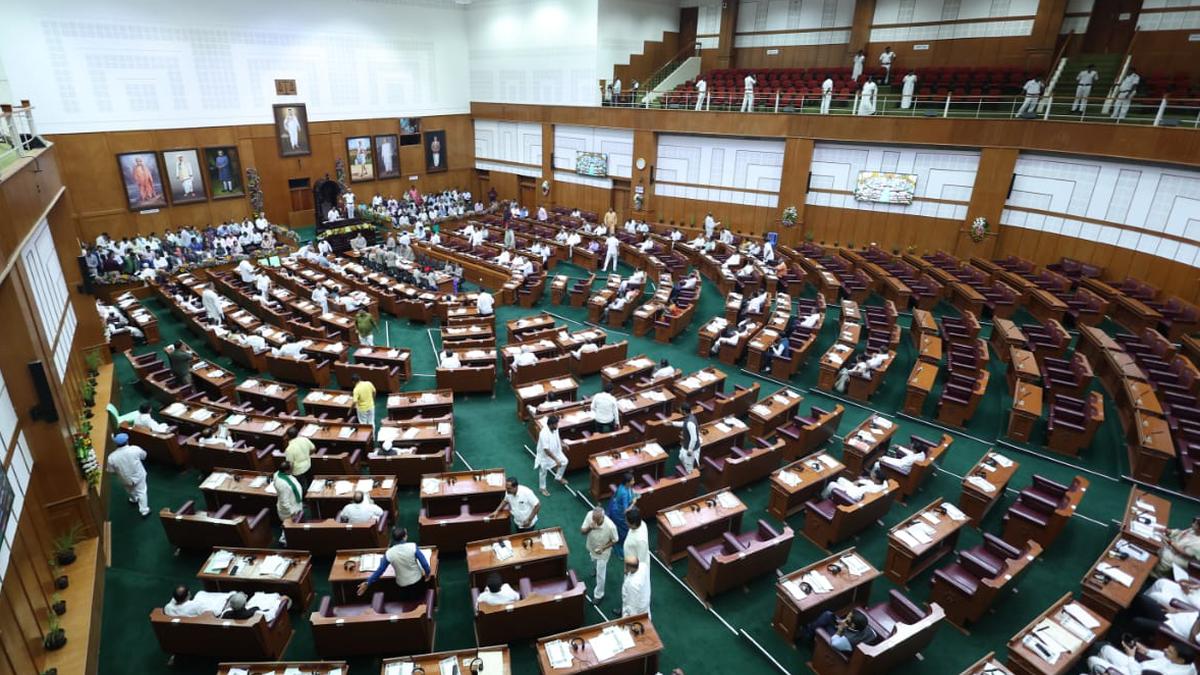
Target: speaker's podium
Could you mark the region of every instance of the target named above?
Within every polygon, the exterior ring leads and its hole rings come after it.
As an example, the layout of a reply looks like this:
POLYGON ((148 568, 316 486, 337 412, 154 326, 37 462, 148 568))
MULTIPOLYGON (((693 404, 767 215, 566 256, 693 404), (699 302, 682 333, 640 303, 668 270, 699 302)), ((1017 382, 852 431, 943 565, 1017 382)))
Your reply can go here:
POLYGON ((328 241, 336 254, 351 249, 351 240, 361 234, 367 241, 367 245, 374 245, 376 237, 374 225, 356 217, 349 217, 343 205, 343 187, 335 181, 327 178, 318 181, 313 185, 314 200, 316 206, 316 239, 328 241), (331 218, 331 212, 337 214, 339 218, 331 218))

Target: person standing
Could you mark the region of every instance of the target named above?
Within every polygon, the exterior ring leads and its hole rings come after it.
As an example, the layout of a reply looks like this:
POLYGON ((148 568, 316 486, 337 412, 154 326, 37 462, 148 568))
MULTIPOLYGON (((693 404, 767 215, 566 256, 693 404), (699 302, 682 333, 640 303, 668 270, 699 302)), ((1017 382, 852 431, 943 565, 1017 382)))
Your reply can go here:
POLYGON ((1024 94, 1024 99, 1016 114, 1017 117, 1025 116, 1027 113, 1031 115, 1036 112, 1036 107, 1042 91, 1042 83, 1036 76, 1027 81, 1022 87, 1024 94))
POLYGON ((592 601, 599 604, 605 593, 607 566, 610 558, 612 549, 619 541, 616 526, 600 506, 596 506, 585 517, 581 526, 581 532, 586 538, 586 544, 589 556, 594 565, 595 573, 592 601))
POLYGON ((853 57, 852 64, 851 80, 857 82, 862 75, 865 65, 865 54, 863 50, 859 50, 853 57))
MULTIPOLYGON (((294 468, 286 458, 279 466, 273 477, 273 484, 276 494, 276 510, 281 522, 285 523, 302 514, 304 509, 303 502, 304 489, 299 481, 292 473, 294 468)), ((282 530, 279 540, 282 546, 287 546, 286 530, 282 530)))
POLYGON ((230 160, 223 150, 218 150, 215 160, 215 165, 218 175, 218 179, 221 184, 225 192, 233 192, 232 172, 230 164, 230 160))
POLYGON ((306 491, 312 479, 310 472, 311 468, 311 454, 316 449, 311 440, 299 434, 299 425, 292 425, 288 430, 286 435, 289 439, 284 452, 290 473, 306 491))
POLYGON ((1087 99, 1090 95, 1092 87, 1098 78, 1098 74, 1093 64, 1089 64, 1076 75, 1077 85, 1072 107, 1072 112, 1077 112, 1086 113, 1087 99))
POLYGON ((912 101, 917 81, 917 75, 912 70, 902 78, 902 95, 900 107, 905 110, 910 109, 912 105, 912 101))
POLYGON ((176 180, 180 183, 184 191, 184 197, 195 197, 194 184, 194 170, 190 162, 189 163, 181 153, 177 158, 175 173, 176 180))
POLYGON ((602 270, 605 271, 609 270, 609 265, 611 260, 611 270, 616 272, 619 259, 619 251, 620 243, 618 238, 610 232, 605 242, 606 248, 606 254, 602 270))
POLYGON ((879 56, 879 61, 885 72, 883 80, 884 84, 890 84, 890 75, 893 62, 895 58, 895 54, 891 49, 889 45, 879 56))
POLYGON ((289 107, 286 111, 286 114, 283 126, 288 136, 291 151, 301 150, 300 136, 301 126, 293 108, 289 107))
POLYGON ((637 557, 626 554, 625 559, 625 574, 622 586, 622 598, 621 617, 627 617, 636 616, 642 614, 650 614, 651 595, 649 566, 640 562, 637 557))
POLYGON ((613 100, 616 105, 620 105, 621 100, 622 84, 620 78, 616 78, 613 83, 613 100))
POLYGON ((756 84, 756 79, 752 73, 748 73, 744 79, 744 94, 740 112, 752 112, 754 100, 754 88, 756 84))
POLYGON ((1120 82, 1110 118, 1121 120, 1125 118, 1129 111, 1132 98, 1136 91, 1137 87, 1140 82, 1140 77, 1132 67, 1127 74, 1120 82))
POLYGON ((705 238, 708 240, 712 240, 714 235, 716 226, 719 224, 714 218, 712 213, 708 212, 705 217, 704 224, 705 238))
POLYGON ((391 532, 391 545, 385 552, 379 566, 366 581, 360 583, 356 589, 356 595, 362 597, 371 585, 378 581, 390 566, 394 569, 395 582, 399 589, 399 595, 402 601, 412 601, 421 599, 425 592, 431 579, 431 568, 426 557, 415 543, 409 542, 407 529, 403 527, 394 527, 391 532))
POLYGON ((168 362, 171 371, 177 381, 184 386, 192 387, 192 366, 195 360, 195 352, 184 342, 180 340, 167 350, 168 362))
POLYGON ((378 322, 370 313, 365 310, 360 310, 355 316, 356 330, 361 344, 368 346, 374 346, 374 337, 373 332, 377 328, 378 322))
POLYGON ((680 463, 686 472, 690 474, 698 464, 701 446, 698 421, 689 403, 685 402, 680 406, 680 412, 683 416, 683 420, 671 423, 681 429, 680 452, 680 463))
POLYGON ((614 209, 610 207, 604 216, 603 223, 606 231, 611 234, 615 232, 618 221, 618 216, 614 209))
POLYGON ((506 492, 503 500, 489 517, 495 517, 505 510, 509 511, 512 517, 512 521, 518 532, 531 530, 536 526, 540 509, 540 501, 531 489, 523 485, 514 477, 509 477, 506 482, 506 492))
POLYGON ((607 433, 613 430, 619 423, 619 410, 616 398, 612 394, 613 384, 607 380, 603 385, 602 391, 595 394, 592 398, 590 408, 598 432, 607 433))
POLYGON ((820 107, 820 114, 825 115, 829 114, 833 92, 834 83, 831 77, 827 76, 821 86, 822 95, 820 107))
POLYGON ((539 488, 543 496, 550 496, 546 484, 546 475, 548 471, 554 470, 556 479, 560 484, 567 485, 564 476, 567 465, 567 459, 563 453, 558 428, 559 420, 557 415, 550 415, 540 431, 535 452, 534 468, 538 471, 539 488))
POLYGON ((872 77, 868 76, 867 80, 862 87, 857 114, 860 116, 872 116, 876 111, 876 103, 877 85, 872 77))
POLYGON ((311 295, 311 300, 319 306, 323 315, 329 313, 328 292, 323 284, 317 284, 311 295))
POLYGON ((129 501, 137 506, 139 513, 143 518, 149 516, 147 482, 147 475, 143 463, 147 456, 145 450, 135 445, 128 445, 129 437, 127 433, 119 433, 113 438, 117 448, 109 454, 106 464, 107 471, 116 475, 129 495, 129 501))
POLYGON ((616 552, 619 556, 624 556, 624 546, 629 528, 626 513, 633 507, 639 497, 634 488, 635 477, 632 472, 625 472, 620 483, 614 488, 614 492, 606 507, 606 513, 617 528, 618 541, 615 545, 616 552))
POLYGON ((694 110, 699 111, 703 110, 707 94, 707 82, 702 78, 698 78, 695 85, 697 98, 694 110))
POLYGON ((494 310, 494 296, 488 291, 481 289, 476 298, 476 305, 479 316, 491 316, 494 310))
POLYGON ((220 297, 211 284, 207 284, 202 292, 201 298, 203 308, 210 323, 216 326, 221 326, 223 321, 223 313, 220 304, 220 297))
POLYGON ((633 555, 643 564, 649 566, 651 561, 648 537, 649 528, 641 516, 639 507, 633 506, 626 511, 625 518, 629 529, 623 545, 625 555, 633 555))

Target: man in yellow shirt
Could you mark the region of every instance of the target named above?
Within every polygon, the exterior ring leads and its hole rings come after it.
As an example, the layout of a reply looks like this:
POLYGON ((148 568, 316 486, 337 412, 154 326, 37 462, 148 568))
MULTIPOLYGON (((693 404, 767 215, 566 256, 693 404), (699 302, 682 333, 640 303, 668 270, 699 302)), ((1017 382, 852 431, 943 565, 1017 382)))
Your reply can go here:
POLYGON ((300 484, 302 488, 302 494, 306 493, 312 480, 311 471, 311 454, 316 449, 311 440, 306 437, 299 435, 299 427, 294 425, 287 431, 288 442, 284 452, 286 460, 290 467, 290 473, 300 484))
POLYGON ((374 434, 375 422, 375 402, 376 388, 370 381, 364 380, 355 373, 351 378, 354 383, 352 396, 356 407, 358 424, 370 424, 374 434))

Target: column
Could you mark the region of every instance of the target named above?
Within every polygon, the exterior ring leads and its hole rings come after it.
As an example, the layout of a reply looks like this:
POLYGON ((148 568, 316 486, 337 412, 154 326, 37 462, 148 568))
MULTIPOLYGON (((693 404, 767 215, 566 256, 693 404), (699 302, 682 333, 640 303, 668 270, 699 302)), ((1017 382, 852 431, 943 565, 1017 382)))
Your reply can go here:
POLYGON ((738 12, 739 0, 725 0, 723 3, 716 63, 716 69, 726 69, 735 67, 734 50, 734 43, 738 12))
POLYGON ((991 259, 995 250, 1000 229, 1000 217, 1009 192, 1018 153, 1016 148, 984 148, 981 152, 980 162, 968 208, 967 216, 959 231, 953 254, 962 259, 969 259, 976 256, 991 259), (969 235, 969 227, 976 217, 987 218, 990 233, 980 242, 973 242, 969 235))

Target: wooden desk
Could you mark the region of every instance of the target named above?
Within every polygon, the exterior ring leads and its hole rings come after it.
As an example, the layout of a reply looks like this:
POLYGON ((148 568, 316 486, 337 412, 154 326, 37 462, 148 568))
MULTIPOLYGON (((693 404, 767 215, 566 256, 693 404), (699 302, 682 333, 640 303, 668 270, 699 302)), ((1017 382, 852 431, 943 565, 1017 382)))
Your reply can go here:
POLYGON ((1124 326, 1133 334, 1138 335, 1146 328, 1155 328, 1163 317, 1158 311, 1146 305, 1138 299, 1125 295, 1118 295, 1111 307, 1112 311, 1111 318, 1124 326))
POLYGON ((222 469, 209 474, 200 485, 208 510, 215 511, 227 504, 231 505, 234 513, 251 516, 257 514, 264 508, 269 509, 272 519, 277 519, 275 507, 277 499, 273 486, 272 473, 229 469, 222 469))
POLYGON ((670 385, 671 390, 679 397, 691 404, 713 397, 718 393, 724 391, 726 375, 723 371, 714 367, 707 367, 688 376, 674 381, 670 385))
MULTIPOLYGON (((366 581, 378 567, 379 563, 364 565, 364 557, 385 554, 387 547, 359 549, 342 549, 337 551, 332 562, 328 578, 335 605, 361 602, 356 593, 359 584, 366 581)), ((370 592, 383 592, 388 600, 400 600, 400 588, 395 582, 395 568, 390 565, 377 582, 371 587, 370 592)), ((421 546, 420 549, 430 566, 431 586, 435 591, 435 602, 440 586, 438 582, 439 560, 437 547, 421 546)))
POLYGON ((958 503, 959 508, 967 514, 973 526, 978 527, 989 510, 1003 497, 1008 484, 1019 467, 1019 463, 993 451, 989 451, 975 464, 962 481, 962 490, 958 503), (994 488, 990 491, 970 478, 977 477, 994 488))
POLYGON ((834 392, 838 373, 843 368, 853 355, 854 347, 843 343, 839 341, 834 343, 822 356, 819 362, 817 388, 825 391, 834 392))
POLYGON ((537 406, 550 399, 570 401, 576 400, 579 384, 571 375, 548 378, 514 387, 518 419, 524 421, 530 419, 528 408, 537 406))
POLYGON ((990 652, 981 659, 964 670, 960 675, 1012 675, 1012 672, 1001 663, 995 656, 995 652, 990 652))
MULTIPOLYGON (((1141 590, 1159 559, 1158 555, 1147 551, 1147 560, 1139 561, 1132 554, 1121 560, 1118 553, 1118 543, 1125 541, 1123 536, 1119 533, 1085 575, 1081 583, 1082 589, 1082 602, 1102 616, 1110 621, 1114 620, 1118 613, 1129 608, 1134 598, 1141 590), (1122 573, 1129 576, 1130 585, 1126 586, 1115 578, 1111 578, 1100 569, 1104 567, 1118 575, 1122 573)), ((1127 543, 1137 546, 1133 541, 1127 543)))
POLYGON ((1006 435, 1015 440, 1022 442, 1028 442, 1036 423, 1042 415, 1043 391, 1041 387, 1022 380, 1017 381, 1006 435))
POLYGON ((217 408, 200 404, 190 404, 177 401, 159 410, 159 414, 163 421, 178 426, 183 432, 200 433, 206 436, 224 420, 226 416, 225 412, 217 408))
POLYGON ((943 353, 943 347, 941 338, 935 334, 924 334, 919 337, 918 352, 918 358, 919 360, 936 366, 941 361, 943 353))
POLYGON ((789 643, 795 642, 805 625, 827 610, 837 613, 851 607, 865 605, 869 600, 872 583, 880 576, 880 571, 852 547, 780 577, 776 585, 776 607, 771 626, 789 643), (798 587, 805 577, 813 574, 822 576, 833 588, 825 593, 807 592, 798 587), (850 575, 845 560, 854 557, 870 569, 856 576, 850 575), (835 575, 830 568, 835 565, 838 571, 835 575))
POLYGON ((506 583, 516 586, 520 577, 529 577, 535 580, 566 576, 569 550, 562 528, 554 527, 469 542, 466 548, 466 559, 470 586, 481 589, 486 583, 487 577, 493 572, 499 573, 506 583), (511 556, 505 559, 498 557, 493 547, 494 543, 511 550, 511 556), (557 547, 547 547, 546 542, 558 538, 557 547))
POLYGON ((912 318, 910 326, 910 332, 914 347, 920 349, 921 341, 923 337, 927 336, 936 337, 939 331, 937 323, 931 312, 917 308, 912 311, 912 318))
POLYGON ((255 378, 245 380, 235 388, 239 402, 248 403, 257 410, 265 412, 269 410, 275 413, 294 413, 298 412, 297 401, 298 386, 266 380, 260 380, 255 378))
POLYGON ((525 317, 511 320, 506 322, 507 342, 517 342, 523 339, 522 336, 549 328, 555 327, 555 318, 547 313, 542 313, 531 317, 525 317))
POLYGON ((636 379, 649 374, 656 366, 655 362, 644 355, 640 355, 621 362, 604 367, 601 371, 602 382, 616 385, 636 379))
POLYGON ((235 548, 213 550, 197 574, 205 590, 221 592, 230 591, 241 591, 249 595, 259 591, 280 593, 292 599, 292 608, 306 609, 314 597, 312 574, 312 556, 308 551, 235 548), (275 556, 288 560, 289 564, 282 575, 267 574, 261 571, 262 561, 275 556), (229 559, 225 554, 233 554, 229 559))
POLYGON ((844 475, 852 480, 858 478, 888 449, 892 438, 899 428, 896 424, 879 415, 871 415, 843 436, 843 456, 842 461, 845 466, 844 475))
POLYGON ((1171 508, 1171 502, 1167 499, 1143 490, 1135 486, 1131 490, 1126 506, 1121 528, 1122 536, 1136 544, 1152 552, 1158 552, 1165 543, 1161 532, 1168 527, 1171 508))
POLYGON ((1028 347, 1028 339, 1012 320, 994 316, 992 332, 989 338, 989 342, 1000 360, 1007 362, 1011 357, 1011 349, 1015 348, 1024 349, 1028 347))
POLYGON ((929 396, 935 383, 939 370, 938 366, 923 360, 918 360, 913 369, 907 381, 903 411, 907 414, 914 417, 922 417, 925 403, 929 396))
POLYGON ((440 450, 446 447, 454 448, 454 432, 453 423, 447 419, 447 421, 439 421, 433 420, 418 422, 414 420, 397 421, 393 420, 385 420, 376 433, 376 440, 380 442, 390 440, 396 447, 416 447, 420 451, 431 451, 440 450))
POLYGON ((388 418, 401 420, 416 418, 434 418, 452 414, 454 399, 453 391, 446 389, 404 392, 389 395, 387 400, 388 418))
POLYGON ((719 537, 726 532, 740 532, 742 516, 747 509, 744 503, 730 490, 718 490, 661 510, 656 516, 658 524, 658 553, 664 561, 672 562, 686 557, 688 546, 703 543, 719 537), (670 513, 678 513, 684 522, 677 526, 670 525, 670 513))
POLYGON ((1060 675, 1077 672, 1076 665, 1084 656, 1089 647, 1106 634, 1111 625, 1109 621, 1090 610, 1083 604, 1075 601, 1069 592, 1038 616, 1007 642, 1008 656, 1006 666, 1016 675, 1060 675), (1047 662, 1040 654, 1024 644, 1022 640, 1048 621, 1057 624, 1063 631, 1062 624, 1070 624, 1073 620, 1063 617, 1063 607, 1073 604, 1100 625, 1090 629, 1095 635, 1095 639, 1085 641, 1074 649, 1063 653, 1054 664, 1047 662))
POLYGON ((590 491, 593 498, 600 500, 609 498, 613 493, 617 485, 621 483, 626 472, 632 473, 638 479, 647 473, 657 479, 663 476, 669 455, 657 442, 652 441, 617 448, 611 451, 594 454, 588 458, 590 477, 590 491))
POLYGON ((317 389, 311 389, 302 400, 305 414, 309 416, 323 416, 336 420, 348 420, 355 414, 355 406, 352 396, 345 391, 317 389))
POLYGON ((399 664, 410 663, 422 669, 429 675, 440 673, 442 663, 450 664, 451 660, 458 663, 458 673, 471 673, 470 665, 478 660, 484 664, 483 672, 489 675, 512 675, 510 651, 506 645, 500 645, 453 651, 446 651, 420 655, 406 656, 384 659, 381 664, 380 675, 399 675, 399 664), (499 669, 490 664, 498 661, 499 669))
POLYGON ((657 672, 659 654, 663 648, 663 644, 648 615, 640 614, 537 639, 537 652, 539 668, 543 675, 564 675, 593 672, 609 675, 647 675, 657 672), (610 628, 630 630, 633 646, 610 657, 601 662, 592 648, 591 640, 601 635, 604 630, 610 628), (551 664, 547 652, 547 645, 554 642, 565 643, 572 656, 572 664, 566 668, 554 668, 551 664), (580 646, 578 650, 572 650, 570 644, 578 639, 580 646), (634 630, 641 630, 640 634, 632 634, 634 630))
POLYGON ((216 400, 223 398, 234 399, 237 379, 234 373, 214 363, 203 360, 198 360, 191 366, 191 373, 194 386, 199 390, 207 394, 211 399, 216 400))
POLYGON ((238 671, 244 672, 248 675, 278 675, 282 673, 296 673, 300 675, 348 675, 349 671, 347 663, 343 661, 329 661, 285 662, 277 661, 275 662, 223 662, 218 665, 217 675, 229 675, 233 672, 238 671))
POLYGON ((780 426, 784 425, 796 415, 800 404, 804 400, 802 396, 789 388, 782 388, 770 396, 760 400, 749 409, 748 416, 749 434, 751 438, 767 436, 780 426))
POLYGON ((1009 390, 1012 390, 1017 380, 1037 385, 1041 379, 1040 371, 1037 360, 1033 352, 1015 347, 1011 347, 1006 374, 1009 390))
POLYGON ((369 490, 371 500, 387 513, 391 522, 396 522, 397 510, 396 503, 397 485, 394 477, 384 476, 355 475, 351 476, 339 475, 316 475, 313 479, 303 499, 312 507, 317 518, 336 518, 342 508, 353 501, 354 492, 369 490))
POLYGON ((919 512, 889 530, 885 569, 885 575, 899 585, 907 589, 909 582, 955 549, 960 531, 969 522, 969 518, 954 520, 942 506, 943 499, 939 498, 919 512), (932 529, 932 533, 924 529, 931 541, 911 543, 905 540, 902 531, 909 532, 909 528, 922 526, 932 529))
POLYGON ((846 469, 843 464, 825 452, 819 452, 788 464, 771 474, 770 481, 771 489, 767 511, 782 522, 786 522, 787 518, 802 510, 806 502, 817 497, 828 482, 834 479, 846 469))
POLYGON ((1133 478, 1151 484, 1158 484, 1167 465, 1174 460, 1176 454, 1168 422, 1162 418, 1135 409, 1134 422, 1130 429, 1130 442, 1126 444, 1133 478))
POLYGON ((732 447, 741 446, 748 428, 746 424, 736 417, 725 417, 702 424, 699 430, 701 447, 700 451, 701 457, 718 457, 729 454, 732 447))
POLYGON ((1028 302, 1028 308, 1031 314, 1044 324, 1050 320, 1058 321, 1062 320, 1067 308, 1066 304, 1048 291, 1038 288, 1029 289, 1028 302))

